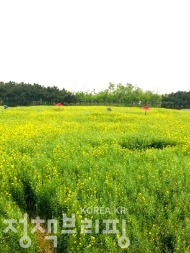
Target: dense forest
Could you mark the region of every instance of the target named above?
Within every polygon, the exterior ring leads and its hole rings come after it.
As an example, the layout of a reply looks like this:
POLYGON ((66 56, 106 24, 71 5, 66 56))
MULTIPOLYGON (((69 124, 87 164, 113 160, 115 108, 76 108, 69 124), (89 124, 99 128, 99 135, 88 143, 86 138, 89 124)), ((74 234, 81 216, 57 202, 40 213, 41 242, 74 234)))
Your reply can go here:
POLYGON ((73 93, 64 89, 60 89, 56 86, 50 87, 45 87, 38 84, 32 84, 9 82, 8 83, 0 82, 0 96, 1 104, 5 104, 8 106, 45 105, 43 104, 50 105, 60 102, 66 105, 66 104, 95 105, 116 105, 139 106, 144 104, 148 104, 152 106, 161 106, 161 96, 150 91, 144 91, 141 89, 130 84, 123 85, 118 83, 117 85, 110 83, 107 89, 96 93, 95 90, 86 92, 80 91, 73 93))
POLYGON ((65 105, 113 105, 136 106, 141 106, 146 104, 150 106, 157 107, 174 108, 178 109, 185 108, 190 108, 190 92, 183 92, 181 91, 174 93, 164 95, 160 95, 155 93, 151 91, 145 91, 140 88, 128 83, 129 84, 124 85, 120 83, 118 84, 109 83, 108 88, 99 92, 95 92, 95 90, 86 92, 82 91, 74 92, 67 91, 66 89, 60 89, 56 86, 50 87, 51 86, 46 87, 36 83, 32 84, 22 83, 24 82, 18 83, 10 81, 9 83, 0 82, 0 101, 1 105, 14 106, 44 105, 51 105, 55 104, 59 102, 65 105))
POLYGON ((179 92, 163 95, 162 98, 162 107, 167 108, 181 109, 185 109, 190 108, 190 90, 189 92, 181 91, 177 91, 179 92))
POLYGON ((61 90, 54 86, 52 87, 47 87, 47 88, 38 84, 28 84, 21 82, 23 83, 7 82, 9 83, 0 82, 0 99, 2 104, 5 104, 9 106, 17 106, 36 105, 49 104, 53 104, 60 101, 62 102, 66 101, 68 103, 73 103, 75 102, 75 98, 76 96, 70 92, 63 89, 61 90))

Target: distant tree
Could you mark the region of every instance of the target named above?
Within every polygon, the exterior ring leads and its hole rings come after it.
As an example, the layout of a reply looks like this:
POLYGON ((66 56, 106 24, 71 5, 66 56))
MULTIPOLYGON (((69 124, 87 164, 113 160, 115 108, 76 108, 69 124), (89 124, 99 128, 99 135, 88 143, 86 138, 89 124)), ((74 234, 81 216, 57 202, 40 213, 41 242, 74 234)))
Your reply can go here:
POLYGON ((95 90, 86 92, 80 91, 73 93, 64 89, 60 89, 55 86, 51 86, 45 87, 40 85, 36 83, 32 84, 27 84, 23 82, 17 83, 11 81, 7 83, 0 82, 0 102, 9 106, 23 106, 39 104, 47 104, 51 105, 60 102, 63 104, 82 104, 86 105, 101 104, 109 105, 113 104, 120 105, 133 106, 137 106, 141 104, 148 104, 152 106, 157 106, 161 103, 161 99, 163 99, 163 106, 185 107, 189 107, 189 95, 187 95, 182 92, 177 95, 173 94, 169 96, 161 96, 150 91, 144 91, 138 87, 133 86, 132 84, 128 83, 124 85, 120 83, 114 84, 110 82, 107 89, 101 91, 96 93, 95 90))
POLYGON ((35 83, 33 85, 24 83, 23 82, 19 83, 16 83, 11 81, 7 83, 1 82, 0 83, 0 100, 1 100, 3 104, 7 104, 9 106, 22 106, 38 104, 54 104, 60 101, 63 103, 67 104, 76 103, 76 96, 72 93, 63 89, 61 90, 55 86, 51 87, 45 87, 35 83))
POLYGON ((190 108, 190 91, 188 92, 183 91, 179 91, 175 93, 173 93, 162 95, 162 102, 161 106, 165 108, 185 109, 190 108))

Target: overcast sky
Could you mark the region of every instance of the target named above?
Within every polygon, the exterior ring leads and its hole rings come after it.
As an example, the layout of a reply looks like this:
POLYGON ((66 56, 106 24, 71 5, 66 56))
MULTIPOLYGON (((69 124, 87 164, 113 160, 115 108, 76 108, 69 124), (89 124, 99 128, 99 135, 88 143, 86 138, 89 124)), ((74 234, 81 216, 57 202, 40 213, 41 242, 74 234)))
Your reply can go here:
POLYGON ((53 85, 73 91, 94 89, 98 91, 108 87, 109 82, 126 84, 131 83, 144 89, 148 89, 162 93, 180 90, 190 90, 190 33, 189 29, 190 21, 190 1, 182 0, 162 0, 156 1, 150 0, 45 0, 0 0, 0 81, 8 81, 38 83, 46 86, 53 85))

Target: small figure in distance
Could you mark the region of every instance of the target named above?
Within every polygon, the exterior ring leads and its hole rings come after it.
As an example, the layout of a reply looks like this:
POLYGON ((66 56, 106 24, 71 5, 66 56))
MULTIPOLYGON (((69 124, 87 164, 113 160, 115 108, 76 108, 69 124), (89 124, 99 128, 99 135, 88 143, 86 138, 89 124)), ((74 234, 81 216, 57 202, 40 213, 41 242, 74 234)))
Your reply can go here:
POLYGON ((108 106, 107 111, 111 111, 113 110, 109 107, 108 106))
POLYGON ((8 109, 8 106, 6 105, 4 105, 4 109, 8 109))

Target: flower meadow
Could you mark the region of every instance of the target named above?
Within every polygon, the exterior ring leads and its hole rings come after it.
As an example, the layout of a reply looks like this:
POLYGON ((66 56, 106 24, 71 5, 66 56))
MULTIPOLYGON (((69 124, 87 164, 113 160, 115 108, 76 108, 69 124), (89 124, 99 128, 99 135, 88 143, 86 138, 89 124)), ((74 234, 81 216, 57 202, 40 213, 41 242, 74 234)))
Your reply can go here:
POLYGON ((108 111, 105 106, 67 106, 63 107, 49 106, 35 106, 33 107, 19 107, 4 109, 0 106, 0 177, 1 181, 0 204, 0 252, 7 253, 34 252, 61 252, 73 253, 77 252, 110 253, 122 252, 137 253, 190 253, 190 111, 182 110, 151 109, 146 112, 138 108, 112 107, 112 111, 108 111), (52 240, 46 240, 40 231, 32 233, 35 223, 31 222, 37 217, 44 220, 43 228, 47 236, 56 236, 57 240, 56 248, 52 240), (23 219, 27 213, 27 229, 31 242, 30 247, 21 247, 20 242, 24 232, 22 222, 15 222, 23 219), (57 230, 47 231, 48 225, 48 220, 57 220, 57 230), (6 232, 7 225, 6 220, 15 220, 14 226, 17 232, 12 229, 6 232), (62 222, 65 214, 71 222, 66 225, 62 222), (130 242, 126 247, 122 235, 126 235, 130 242), (69 229, 73 232, 63 232, 63 227, 69 229), (74 214, 75 219, 71 220, 74 214))

